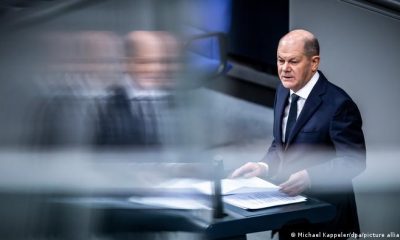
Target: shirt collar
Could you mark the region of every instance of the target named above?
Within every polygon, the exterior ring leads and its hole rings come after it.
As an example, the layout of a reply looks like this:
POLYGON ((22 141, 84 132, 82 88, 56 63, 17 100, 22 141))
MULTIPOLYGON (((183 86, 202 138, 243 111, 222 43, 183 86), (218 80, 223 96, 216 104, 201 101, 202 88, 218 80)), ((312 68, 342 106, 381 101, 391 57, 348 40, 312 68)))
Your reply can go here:
POLYGON ((320 74, 319 76, 318 70, 312 77, 308 83, 299 90, 296 92, 290 90, 290 94, 292 94, 294 93, 303 99, 307 99, 313 88, 317 82, 319 78, 320 74))
POLYGON ((167 91, 158 89, 144 89, 140 87, 130 75, 125 75, 125 76, 121 82, 122 87, 124 87, 127 93, 129 99, 149 99, 147 98, 153 99, 162 98, 170 95, 171 94, 167 91))

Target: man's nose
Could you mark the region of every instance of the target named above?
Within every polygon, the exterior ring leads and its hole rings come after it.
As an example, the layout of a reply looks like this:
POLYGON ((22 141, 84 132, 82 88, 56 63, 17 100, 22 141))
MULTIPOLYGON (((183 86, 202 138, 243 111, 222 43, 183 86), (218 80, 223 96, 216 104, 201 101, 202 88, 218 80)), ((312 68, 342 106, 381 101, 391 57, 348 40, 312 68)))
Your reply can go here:
POLYGON ((283 71, 288 72, 291 70, 289 63, 285 62, 287 63, 284 63, 282 67, 283 71))

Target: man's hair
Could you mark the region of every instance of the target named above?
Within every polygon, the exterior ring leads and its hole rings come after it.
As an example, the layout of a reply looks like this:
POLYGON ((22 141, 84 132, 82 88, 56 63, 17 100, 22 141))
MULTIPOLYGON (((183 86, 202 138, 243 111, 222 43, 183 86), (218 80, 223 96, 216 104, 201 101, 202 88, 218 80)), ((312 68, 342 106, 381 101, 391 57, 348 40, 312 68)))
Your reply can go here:
POLYGON ((317 39, 318 38, 313 37, 311 38, 306 38, 304 44, 304 49, 305 55, 309 57, 316 56, 320 54, 320 50, 319 43, 317 39))

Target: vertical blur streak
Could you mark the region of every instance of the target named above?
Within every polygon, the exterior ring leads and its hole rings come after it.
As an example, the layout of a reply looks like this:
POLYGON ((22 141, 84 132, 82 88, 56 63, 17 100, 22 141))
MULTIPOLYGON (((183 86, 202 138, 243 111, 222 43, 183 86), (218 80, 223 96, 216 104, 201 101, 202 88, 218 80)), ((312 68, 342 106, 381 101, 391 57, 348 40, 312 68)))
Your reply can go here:
POLYGON ((46 61, 47 68, 37 74, 34 80, 39 89, 39 96, 34 103, 31 109, 35 125, 30 137, 32 145, 45 146, 79 146, 91 144, 91 134, 93 130, 92 113, 95 109, 95 105, 97 98, 101 97, 105 89, 119 79, 121 75, 121 67, 119 63, 122 53, 119 38, 111 32, 79 31, 81 32, 53 32, 45 34, 42 38, 43 44, 49 48, 46 61))

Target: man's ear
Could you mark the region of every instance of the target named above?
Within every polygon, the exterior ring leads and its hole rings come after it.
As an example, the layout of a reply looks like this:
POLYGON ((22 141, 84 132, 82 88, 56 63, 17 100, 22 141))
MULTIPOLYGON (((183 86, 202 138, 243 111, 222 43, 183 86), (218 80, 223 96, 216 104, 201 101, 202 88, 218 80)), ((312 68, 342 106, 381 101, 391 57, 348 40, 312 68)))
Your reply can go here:
POLYGON ((311 59, 312 67, 312 71, 315 72, 319 69, 318 68, 320 61, 320 56, 313 56, 311 59))

